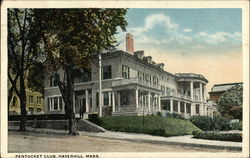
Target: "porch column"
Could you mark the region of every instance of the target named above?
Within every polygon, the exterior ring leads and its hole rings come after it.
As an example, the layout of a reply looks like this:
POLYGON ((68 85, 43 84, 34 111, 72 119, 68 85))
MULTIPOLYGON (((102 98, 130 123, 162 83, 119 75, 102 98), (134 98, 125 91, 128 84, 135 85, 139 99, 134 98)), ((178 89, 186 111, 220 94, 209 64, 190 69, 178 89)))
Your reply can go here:
POLYGON ((121 104, 120 97, 120 92, 117 92, 118 100, 118 111, 122 110, 120 108, 121 104))
POLYGON ((173 99, 170 99, 170 112, 173 113, 173 99))
POLYGON ((203 102, 203 90, 202 83, 200 83, 200 102, 203 102))
POLYGON ((111 91, 107 92, 109 93, 109 104, 107 105, 111 106, 111 91))
POLYGON ((195 115, 196 113, 196 105, 193 103, 191 103, 191 116, 195 115))
POLYGON ((148 103, 149 113, 151 110, 151 103, 150 92, 148 92, 148 103))
POLYGON ((88 93, 88 89, 86 89, 85 92, 85 98, 86 110, 87 114, 89 111, 89 100, 88 93))
POLYGON ((204 87, 204 97, 203 100, 204 98, 204 103, 206 103, 206 85, 204 85, 203 89, 204 87))
POLYGON ((184 102, 184 113, 185 117, 187 112, 186 111, 186 102, 184 102))
POLYGON ((74 114, 76 110, 75 109, 75 92, 73 92, 73 106, 74 114))
POLYGON ((138 110, 139 106, 138 100, 139 102, 139 97, 138 92, 139 94, 139 89, 137 87, 135 90, 135 96, 136 106, 136 110, 138 110))
POLYGON ((116 92, 112 91, 112 111, 115 112, 115 93, 116 92))
POLYGON ((182 113, 180 111, 180 101, 178 101, 178 114, 182 113))
POLYGON ((204 105, 204 115, 207 116, 207 105, 204 105))
POLYGON ((161 103, 160 94, 158 94, 158 103, 159 111, 161 111, 161 103))
POLYGON ((191 101, 193 102, 194 101, 193 96, 193 81, 190 81, 190 89, 191 101))

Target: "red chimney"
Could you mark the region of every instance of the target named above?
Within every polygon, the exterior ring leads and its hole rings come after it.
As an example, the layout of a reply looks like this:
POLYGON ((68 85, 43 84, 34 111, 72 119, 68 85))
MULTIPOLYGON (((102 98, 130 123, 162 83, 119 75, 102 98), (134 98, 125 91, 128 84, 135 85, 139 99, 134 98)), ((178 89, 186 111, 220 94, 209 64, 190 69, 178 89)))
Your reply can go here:
POLYGON ((129 54, 133 54, 134 50, 133 35, 129 33, 127 33, 126 36, 126 52, 131 53, 129 54))

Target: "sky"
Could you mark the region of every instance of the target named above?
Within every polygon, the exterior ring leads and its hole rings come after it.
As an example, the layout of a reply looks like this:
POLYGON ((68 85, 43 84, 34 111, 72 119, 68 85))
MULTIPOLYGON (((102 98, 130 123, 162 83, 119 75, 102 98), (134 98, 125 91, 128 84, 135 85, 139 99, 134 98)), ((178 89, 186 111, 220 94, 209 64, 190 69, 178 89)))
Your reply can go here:
POLYGON ((209 92, 214 84, 242 82, 242 16, 241 9, 219 8, 221 9, 153 9, 131 8, 127 10, 126 19, 128 23, 126 33, 119 30, 116 37, 119 44, 118 49, 125 50, 125 36, 128 32, 134 35, 134 44, 135 50, 144 50, 144 55, 148 56, 152 56, 152 60, 156 62, 163 62, 165 65, 165 70, 171 73, 195 73, 200 74, 207 78, 209 82, 207 85, 207 92, 209 92))

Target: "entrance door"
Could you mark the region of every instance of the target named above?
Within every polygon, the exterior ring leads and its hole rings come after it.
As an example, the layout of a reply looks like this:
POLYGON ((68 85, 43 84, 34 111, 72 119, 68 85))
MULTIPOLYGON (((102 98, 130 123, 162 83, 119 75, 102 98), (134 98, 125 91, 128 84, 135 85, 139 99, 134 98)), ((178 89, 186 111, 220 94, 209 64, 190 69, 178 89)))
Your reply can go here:
POLYGON ((86 111, 86 99, 84 98, 79 98, 79 110, 82 106, 83 108, 83 113, 87 112, 86 111))

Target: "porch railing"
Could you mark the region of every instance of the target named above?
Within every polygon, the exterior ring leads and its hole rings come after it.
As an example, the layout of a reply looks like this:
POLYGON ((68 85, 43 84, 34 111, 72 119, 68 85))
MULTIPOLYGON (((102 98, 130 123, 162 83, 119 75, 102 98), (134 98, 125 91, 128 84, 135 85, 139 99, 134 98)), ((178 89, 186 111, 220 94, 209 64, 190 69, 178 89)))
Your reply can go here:
POLYGON ((133 77, 135 78, 125 79, 123 79, 117 80, 112 83, 112 86, 117 86, 129 84, 135 83, 146 86, 152 87, 158 89, 159 89, 159 84, 145 80, 142 79, 137 77, 133 77))

